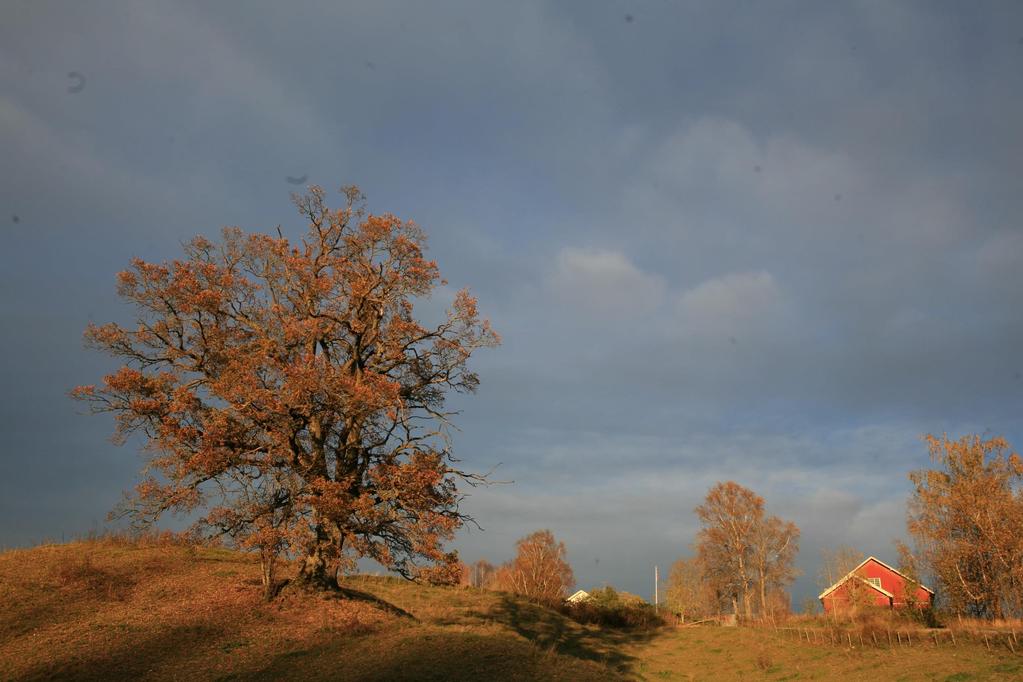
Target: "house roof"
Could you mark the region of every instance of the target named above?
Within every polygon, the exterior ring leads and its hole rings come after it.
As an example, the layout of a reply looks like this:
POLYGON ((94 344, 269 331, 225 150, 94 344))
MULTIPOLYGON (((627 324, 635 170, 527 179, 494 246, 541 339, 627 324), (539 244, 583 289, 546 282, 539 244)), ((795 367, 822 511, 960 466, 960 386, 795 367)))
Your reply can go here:
POLYGON ((566 601, 570 602, 574 602, 582 600, 587 598, 590 596, 589 593, 584 590, 580 589, 566 599, 566 601))
MULTIPOLYGON (((844 576, 819 595, 818 599, 822 599, 832 592, 849 579, 855 575, 858 570, 871 561, 875 562, 906 580, 910 580, 910 578, 896 569, 873 556, 869 556, 844 576)), ((855 576, 874 589, 889 597, 893 597, 892 594, 873 584, 859 576, 855 576)), ((934 591, 920 583, 921 588, 933 595, 934 591)))

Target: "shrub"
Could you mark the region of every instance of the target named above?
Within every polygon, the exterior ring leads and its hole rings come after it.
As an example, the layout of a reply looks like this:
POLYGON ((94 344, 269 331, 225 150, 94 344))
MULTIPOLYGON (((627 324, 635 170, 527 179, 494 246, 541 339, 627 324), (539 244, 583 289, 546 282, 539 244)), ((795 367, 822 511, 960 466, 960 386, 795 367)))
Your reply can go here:
POLYGON ((944 626, 940 621, 936 612, 932 606, 920 608, 912 608, 903 610, 902 613, 905 613, 907 618, 927 628, 939 628, 944 626))
POLYGON ((589 599, 575 603, 565 603, 560 610, 577 622, 595 624, 605 627, 624 629, 650 629, 664 625, 664 619, 652 606, 634 595, 620 594, 611 587, 592 591, 589 599))

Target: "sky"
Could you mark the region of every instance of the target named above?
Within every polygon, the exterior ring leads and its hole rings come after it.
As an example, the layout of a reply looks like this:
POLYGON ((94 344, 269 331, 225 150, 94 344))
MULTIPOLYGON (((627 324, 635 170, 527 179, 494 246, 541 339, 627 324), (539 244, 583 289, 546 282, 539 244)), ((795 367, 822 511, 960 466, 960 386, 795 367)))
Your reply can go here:
POLYGON ((114 365, 81 343, 88 322, 130 321, 132 311, 115 294, 115 275, 135 256, 156 262, 179 257, 183 240, 227 226, 297 236, 304 228, 288 196, 306 184, 361 186, 371 211, 395 213, 421 224, 448 285, 422 306, 427 311, 466 285, 504 341, 472 359, 482 381, 479 393, 451 401, 461 412, 453 449, 465 467, 507 483, 469 490, 463 507, 483 528, 461 530, 454 544, 466 561, 511 559, 516 539, 544 527, 565 543, 580 588, 608 584, 651 598, 654 571, 689 553, 699 525, 693 512, 713 483, 732 479, 765 497, 768 512, 796 522, 803 532, 793 602, 816 596, 821 549, 845 544, 895 563, 894 539, 904 538, 909 471, 928 465, 922 433, 1003 435, 1019 447, 1023 393, 1023 8, 1016 2, 479 2, 60 2, 11 0, 0 9, 0 546, 19 546, 104 528, 106 514, 137 479, 144 459, 136 448, 111 445, 112 421, 68 400, 69 388, 96 381, 114 365))

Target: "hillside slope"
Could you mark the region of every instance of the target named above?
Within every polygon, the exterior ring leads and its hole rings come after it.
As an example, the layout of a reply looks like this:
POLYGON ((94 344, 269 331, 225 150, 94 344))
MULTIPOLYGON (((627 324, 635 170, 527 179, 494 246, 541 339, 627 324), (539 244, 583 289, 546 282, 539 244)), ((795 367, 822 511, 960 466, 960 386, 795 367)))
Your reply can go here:
POLYGON ((100 679, 121 678, 172 679, 357 679, 361 680, 554 679, 591 680, 616 678, 629 662, 620 647, 627 642, 511 596, 473 589, 422 587, 392 578, 358 576, 347 581, 348 598, 287 592, 271 605, 261 602, 258 565, 251 556, 225 550, 172 545, 147 546, 108 540, 43 546, 0 553, 0 679, 100 679))
POLYGON ((1006 680, 1023 678, 1023 652, 960 636, 958 647, 930 645, 925 635, 912 647, 835 646, 813 643, 765 628, 702 627, 629 633, 579 624, 559 614, 510 595, 474 589, 425 587, 386 577, 357 576, 346 580, 346 598, 287 591, 270 605, 260 601, 259 566, 251 556, 226 550, 174 545, 140 545, 111 539, 0 552, 0 679, 397 680, 650 680, 811 679, 864 680, 1006 680))

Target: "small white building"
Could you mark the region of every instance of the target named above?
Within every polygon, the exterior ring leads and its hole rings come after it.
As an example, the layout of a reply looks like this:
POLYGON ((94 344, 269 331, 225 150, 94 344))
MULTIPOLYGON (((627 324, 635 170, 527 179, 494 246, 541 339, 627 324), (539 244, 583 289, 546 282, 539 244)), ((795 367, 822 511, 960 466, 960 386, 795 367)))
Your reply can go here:
POLYGON ((571 603, 579 603, 588 600, 590 597, 589 593, 584 590, 580 589, 566 599, 566 602, 571 603))

